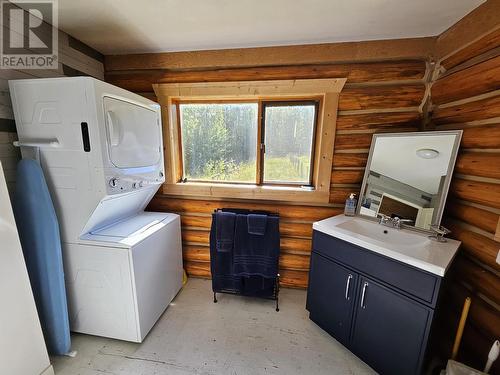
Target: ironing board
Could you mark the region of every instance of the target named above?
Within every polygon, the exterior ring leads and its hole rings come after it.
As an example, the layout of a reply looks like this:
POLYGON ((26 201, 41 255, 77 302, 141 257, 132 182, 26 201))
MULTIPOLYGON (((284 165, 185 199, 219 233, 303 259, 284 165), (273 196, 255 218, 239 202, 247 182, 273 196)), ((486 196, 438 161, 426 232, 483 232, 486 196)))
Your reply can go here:
POLYGON ((35 300, 44 336, 49 353, 57 355, 69 354, 71 345, 62 256, 58 221, 42 170, 38 162, 31 159, 23 159, 18 163, 16 184, 13 207, 22 247, 35 300))

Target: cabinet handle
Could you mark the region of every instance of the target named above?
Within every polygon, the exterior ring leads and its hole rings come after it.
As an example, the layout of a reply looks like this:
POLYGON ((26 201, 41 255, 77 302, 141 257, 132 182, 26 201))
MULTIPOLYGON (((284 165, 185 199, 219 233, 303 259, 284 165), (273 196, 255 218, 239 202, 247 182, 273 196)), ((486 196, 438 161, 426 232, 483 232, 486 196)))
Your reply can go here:
POLYGON ((349 296, 350 282, 353 276, 351 275, 353 274, 349 274, 347 278, 345 293, 345 299, 348 300, 351 298, 349 296))
POLYGON ((368 286, 368 282, 364 282, 362 292, 361 302, 361 306, 364 310, 366 308, 365 303, 364 304, 365 300, 365 296, 366 290, 368 286))

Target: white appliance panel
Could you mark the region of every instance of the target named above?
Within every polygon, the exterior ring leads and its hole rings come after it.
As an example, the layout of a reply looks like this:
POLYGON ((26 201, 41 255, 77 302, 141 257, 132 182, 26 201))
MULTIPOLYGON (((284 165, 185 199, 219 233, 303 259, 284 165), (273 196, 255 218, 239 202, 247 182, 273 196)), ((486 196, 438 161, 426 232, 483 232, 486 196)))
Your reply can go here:
POLYGON ((178 215, 175 220, 167 224, 163 223, 155 225, 163 225, 163 228, 157 231, 132 248, 132 256, 139 322, 139 330, 140 340, 144 339, 147 334, 157 321, 182 287, 183 274, 180 219, 178 215))
POLYGON ((132 278, 130 266, 129 251, 123 248, 103 247, 78 244, 63 244, 66 285, 68 297, 68 306, 71 330, 77 332, 131 341, 138 341, 138 328, 136 322, 136 316, 134 294, 132 288, 132 278))
POLYGON ((114 98, 108 97, 104 97, 103 101, 106 118, 108 144, 111 162, 118 168, 131 168, 146 167, 155 165, 159 162, 161 155, 161 130, 159 127, 159 120, 157 112, 148 108, 114 98))
POLYGON ((182 286, 182 254, 179 215, 163 213, 144 213, 144 209, 165 179, 164 174, 160 105, 143 97, 90 77, 66 77, 9 81, 20 145, 23 157, 33 157, 39 159, 48 183, 60 224, 71 327, 73 331, 137 342, 142 340, 182 286))
POLYGON ((65 264, 71 325, 73 331, 137 342, 141 342, 178 292, 182 286, 182 255, 180 225, 180 216, 173 214, 168 214, 145 212, 97 232, 86 236, 85 244, 65 244, 65 264), (136 239, 132 245, 127 246, 127 239, 136 239), (139 232, 145 227, 149 227, 143 232, 139 232))

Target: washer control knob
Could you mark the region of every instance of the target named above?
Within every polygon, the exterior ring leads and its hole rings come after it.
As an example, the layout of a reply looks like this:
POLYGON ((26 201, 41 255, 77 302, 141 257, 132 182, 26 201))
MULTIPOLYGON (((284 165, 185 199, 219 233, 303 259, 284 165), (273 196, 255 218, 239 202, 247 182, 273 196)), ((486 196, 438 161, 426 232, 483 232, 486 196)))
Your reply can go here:
POLYGON ((144 185, 144 181, 141 180, 139 183, 139 187, 141 187, 141 189, 144 185))
POLYGON ((115 187, 116 187, 118 183, 118 179, 116 178, 111 178, 109 181, 109 185, 114 188, 115 187))

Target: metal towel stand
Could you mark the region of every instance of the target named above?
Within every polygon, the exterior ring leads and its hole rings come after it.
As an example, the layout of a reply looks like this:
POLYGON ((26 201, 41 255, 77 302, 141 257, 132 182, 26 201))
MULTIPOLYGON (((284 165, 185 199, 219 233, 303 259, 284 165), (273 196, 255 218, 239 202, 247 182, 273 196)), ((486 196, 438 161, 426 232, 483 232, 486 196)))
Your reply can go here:
MULTIPOLYGON (((257 297, 276 301, 275 308, 276 311, 279 312, 279 295, 280 287, 279 283, 280 279, 280 275, 278 272, 274 280, 274 287, 273 292, 271 296, 255 296, 257 297)), ((279 217, 278 213, 264 211, 237 209, 215 209, 214 213, 219 211, 240 212, 246 214, 252 213, 255 214, 264 214, 270 216, 275 216, 279 217)), ((231 294, 236 295, 245 295, 245 294, 238 292, 230 290, 225 290, 221 289, 215 291, 213 287, 213 302, 216 303, 218 302, 217 297, 217 293, 231 294)), ((278 254, 277 262, 279 262, 279 251, 278 254)))

